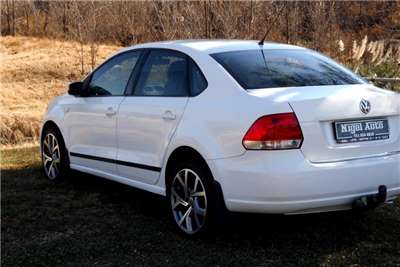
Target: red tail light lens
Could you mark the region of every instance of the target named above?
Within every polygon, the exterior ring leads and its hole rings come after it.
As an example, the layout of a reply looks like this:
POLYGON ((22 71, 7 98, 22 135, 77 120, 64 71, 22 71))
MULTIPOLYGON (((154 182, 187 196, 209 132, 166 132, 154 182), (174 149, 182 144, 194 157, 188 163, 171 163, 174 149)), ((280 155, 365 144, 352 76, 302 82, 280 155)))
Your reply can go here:
POLYGON ((243 139, 243 145, 246 149, 253 150, 268 150, 289 149, 300 148, 303 138, 302 132, 298 121, 294 113, 282 113, 280 114, 276 114, 260 117, 249 129, 243 139))

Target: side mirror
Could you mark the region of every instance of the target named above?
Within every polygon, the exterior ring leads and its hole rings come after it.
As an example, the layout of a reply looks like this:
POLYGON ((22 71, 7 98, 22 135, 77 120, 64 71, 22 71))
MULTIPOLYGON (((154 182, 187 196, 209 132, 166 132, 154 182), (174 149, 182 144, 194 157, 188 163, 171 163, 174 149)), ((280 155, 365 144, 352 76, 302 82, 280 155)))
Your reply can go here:
POLYGON ((81 95, 83 87, 83 82, 77 81, 79 82, 73 82, 69 84, 69 87, 68 94, 72 95, 77 96, 81 95))

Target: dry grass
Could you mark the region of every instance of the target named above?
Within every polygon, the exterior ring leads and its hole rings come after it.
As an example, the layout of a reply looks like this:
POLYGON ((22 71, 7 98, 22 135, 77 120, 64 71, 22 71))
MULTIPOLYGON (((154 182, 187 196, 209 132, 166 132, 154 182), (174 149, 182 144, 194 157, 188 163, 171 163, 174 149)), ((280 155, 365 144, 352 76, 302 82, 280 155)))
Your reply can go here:
MULTIPOLYGON (((368 36, 365 36, 362 41, 358 45, 356 40, 353 41, 352 51, 351 56, 351 60, 353 64, 353 68, 355 72, 358 72, 362 64, 366 64, 376 66, 386 63, 391 61, 395 65, 400 66, 400 41, 395 40, 391 41, 379 40, 381 41, 368 41, 368 36)), ((397 66, 397 75, 400 75, 400 68, 397 66)))
MULTIPOLYGON (((55 96, 64 93, 69 82, 80 79, 85 75, 81 73, 80 47, 78 43, 28 37, 0 37, 0 56, 1 60, 0 75, 0 125, 1 129, 0 142, 3 145, 37 140, 38 132, 43 114, 49 101, 55 96)), ((109 55, 120 48, 116 46, 106 45, 100 45, 98 49, 97 62, 99 63, 109 55)), ((84 46, 85 73, 90 71, 90 63, 89 46, 84 46)))
MULTIPOLYGON (((50 100, 55 96, 66 92, 68 83, 72 81, 81 79, 85 74, 81 74, 81 48, 79 43, 31 37, 0 37, 0 142, 1 147, 24 143, 37 143, 38 134, 41 123, 42 117, 50 100)), ((350 61, 348 65, 365 76, 399 77, 400 47, 399 43, 385 45, 381 42, 368 42, 366 36, 359 46, 356 41, 351 49, 350 59, 340 58, 341 61, 350 61), (392 64, 382 64, 388 62, 392 64)), ((121 47, 109 45, 100 45, 97 50, 97 63, 99 63, 121 47)), ((90 72, 90 45, 85 45, 84 50, 84 72, 90 72)), ((345 53, 349 51, 350 47, 346 47, 339 41, 339 50, 345 53)))

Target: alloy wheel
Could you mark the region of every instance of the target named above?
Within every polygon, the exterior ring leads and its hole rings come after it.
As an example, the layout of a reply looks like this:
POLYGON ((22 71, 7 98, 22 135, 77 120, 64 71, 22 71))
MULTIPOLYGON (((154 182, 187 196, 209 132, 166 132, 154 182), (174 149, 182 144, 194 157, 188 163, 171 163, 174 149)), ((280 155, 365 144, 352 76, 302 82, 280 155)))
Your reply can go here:
POLYGON ((44 138, 42 150, 43 162, 44 169, 48 178, 52 180, 56 178, 58 175, 60 171, 60 165, 61 161, 60 154, 60 148, 57 139, 53 133, 48 133, 44 138))
POLYGON ((207 200, 205 188, 199 176, 193 171, 189 169, 182 169, 177 173, 172 182, 171 187, 171 205, 173 214, 175 221, 181 230, 188 234, 194 234, 200 230, 204 225, 206 219, 207 205, 207 200))

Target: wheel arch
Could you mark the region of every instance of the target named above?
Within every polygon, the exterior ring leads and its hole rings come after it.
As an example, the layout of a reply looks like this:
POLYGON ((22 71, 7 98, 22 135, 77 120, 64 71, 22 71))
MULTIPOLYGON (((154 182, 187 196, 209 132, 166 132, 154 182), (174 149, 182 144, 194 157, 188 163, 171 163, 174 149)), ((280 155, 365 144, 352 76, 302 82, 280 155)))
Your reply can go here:
POLYGON ((189 146, 181 146, 176 148, 175 148, 171 154, 169 156, 166 164, 165 173, 165 182, 166 186, 168 183, 168 179, 170 179, 172 175, 172 172, 174 168, 175 165, 184 160, 192 159, 198 161, 206 167, 214 181, 215 181, 214 177, 212 174, 211 170, 203 156, 195 149, 189 146))
POLYGON ((69 163, 69 152, 66 141, 65 136, 59 126, 55 121, 51 120, 47 120, 43 125, 40 134, 40 146, 43 140, 45 130, 49 128, 53 128, 58 132, 61 137, 61 140, 60 140, 63 144, 66 151, 66 157, 69 163))
POLYGON ((64 136, 63 136, 59 126, 52 120, 47 120, 43 125, 41 130, 40 137, 40 141, 42 141, 44 137, 44 134, 45 130, 52 127, 58 130, 64 140, 64 136))
POLYGON ((212 182, 214 186, 216 196, 216 204, 221 212, 222 216, 227 210, 224 197, 223 191, 221 186, 219 182, 215 178, 211 169, 205 158, 195 149, 189 146, 180 146, 175 148, 168 158, 165 169, 165 175, 164 179, 166 191, 168 184, 168 179, 172 179, 173 175, 174 165, 178 163, 183 160, 192 159, 200 161, 209 173, 211 178, 212 178, 212 182))

